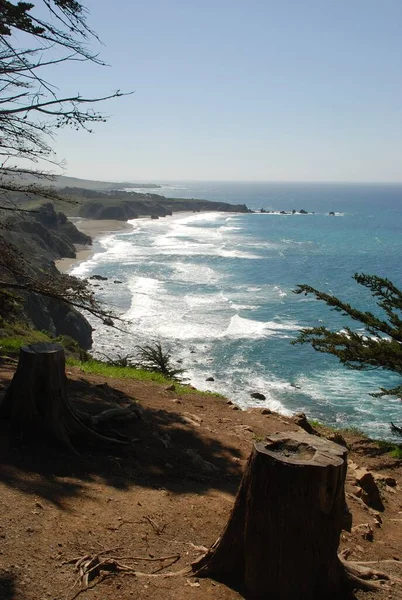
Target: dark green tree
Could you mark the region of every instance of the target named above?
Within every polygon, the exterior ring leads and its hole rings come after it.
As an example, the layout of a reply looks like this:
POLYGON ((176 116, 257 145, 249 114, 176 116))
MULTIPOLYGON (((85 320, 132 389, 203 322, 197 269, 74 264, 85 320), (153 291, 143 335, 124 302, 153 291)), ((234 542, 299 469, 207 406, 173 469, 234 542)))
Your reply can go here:
MULTIPOLYGON (((382 318, 373 312, 357 310, 349 304, 332 295, 320 291, 306 284, 298 285, 294 292, 298 294, 312 294, 319 300, 324 302, 333 309, 338 311, 363 325, 366 331, 359 333, 347 325, 340 331, 333 331, 323 326, 302 329, 293 344, 309 344, 317 351, 334 355, 347 367, 356 370, 367 370, 384 369, 402 376, 402 292, 388 279, 376 276, 356 273, 353 277, 357 283, 368 289, 371 293, 382 313, 382 318)), ((379 392, 373 395, 377 397, 389 395, 397 396, 402 395, 402 384, 392 388, 380 388, 379 392)), ((394 431, 402 434, 402 428, 390 424, 394 431)))

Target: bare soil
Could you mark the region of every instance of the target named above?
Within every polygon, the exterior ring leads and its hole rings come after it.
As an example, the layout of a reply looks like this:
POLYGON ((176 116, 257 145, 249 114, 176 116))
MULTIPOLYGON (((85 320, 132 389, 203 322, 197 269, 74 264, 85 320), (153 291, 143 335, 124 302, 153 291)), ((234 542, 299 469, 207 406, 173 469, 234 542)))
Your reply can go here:
MULTIPOLYGON (((78 456, 72 456, 55 447, 9 447, 7 424, 0 422, 0 600, 71 600, 77 596, 82 600, 189 599, 233 600, 243 598, 240 594, 220 583, 207 579, 196 579, 187 571, 194 560, 217 539, 228 519, 242 472, 254 441, 272 432, 298 430, 293 420, 274 414, 263 414, 260 409, 241 411, 223 399, 198 393, 181 395, 158 384, 112 379, 82 374, 77 367, 68 370, 68 396, 85 410, 95 413, 117 403, 124 405, 136 398, 143 408, 142 418, 125 423, 119 430, 134 439, 130 446, 103 448, 80 448, 78 456), (72 560, 89 555, 102 561, 110 557, 142 574, 105 572, 83 588, 72 560)), ((368 524, 374 535, 367 535, 367 527, 356 528, 352 533, 342 532, 341 549, 347 551, 349 560, 362 561, 394 560, 372 566, 402 579, 402 499, 399 486, 380 485, 385 508, 379 520, 356 495, 352 471, 347 480, 347 498, 354 526, 368 524)), ((402 483, 402 461, 393 459, 373 442, 356 435, 344 434, 350 448, 349 459, 378 473, 389 475, 402 483)), ((357 592, 355 598, 371 600, 402 597, 398 584, 391 585, 376 593, 357 592)), ((4 389, 13 374, 12 366, 0 365, 0 380, 4 389)))

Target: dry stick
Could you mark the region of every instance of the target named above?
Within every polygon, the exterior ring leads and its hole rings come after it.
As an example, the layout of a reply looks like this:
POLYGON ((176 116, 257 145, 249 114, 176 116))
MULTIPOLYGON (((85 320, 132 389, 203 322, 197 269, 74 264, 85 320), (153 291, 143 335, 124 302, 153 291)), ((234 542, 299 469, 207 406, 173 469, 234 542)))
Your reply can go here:
POLYGON ((157 569, 152 572, 152 574, 155 574, 165 569, 170 567, 174 564, 180 559, 180 555, 177 556, 177 557, 172 560, 169 564, 162 565, 157 569))
POLYGON ((153 558, 141 557, 130 556, 122 557, 116 557, 115 560, 124 560, 143 561, 147 561, 151 562, 158 561, 162 561, 175 559, 177 561, 181 556, 180 554, 176 554, 170 556, 153 558))
POLYGON ((160 526, 148 516, 145 516, 144 518, 149 521, 152 526, 157 534, 158 535, 160 535, 164 530, 166 526, 167 525, 160 526))

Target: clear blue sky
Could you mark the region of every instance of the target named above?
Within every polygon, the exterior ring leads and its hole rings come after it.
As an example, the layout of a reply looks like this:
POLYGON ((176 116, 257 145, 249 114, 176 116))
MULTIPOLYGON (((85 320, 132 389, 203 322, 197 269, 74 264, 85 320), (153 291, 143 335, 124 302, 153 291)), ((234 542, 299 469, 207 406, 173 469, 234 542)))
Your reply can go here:
POLYGON ((105 104, 104 109, 111 117, 107 124, 98 124, 93 135, 64 130, 56 140, 58 158, 66 158, 68 175, 107 180, 179 180, 390 181, 402 181, 402 0, 156 0, 83 0, 90 11, 89 22, 106 46, 99 48, 102 56, 111 66, 106 68, 76 64, 58 66, 53 75, 62 91, 94 95, 116 90, 135 90, 135 94, 105 104))

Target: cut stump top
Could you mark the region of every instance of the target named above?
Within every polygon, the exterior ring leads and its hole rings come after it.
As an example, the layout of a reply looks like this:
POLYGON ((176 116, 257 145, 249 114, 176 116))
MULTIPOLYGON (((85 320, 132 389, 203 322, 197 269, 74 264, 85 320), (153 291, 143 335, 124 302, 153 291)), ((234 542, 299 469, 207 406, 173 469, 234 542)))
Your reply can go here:
POLYGON ((331 466, 337 467, 341 466, 345 459, 346 452, 346 448, 340 445, 323 438, 309 434, 304 432, 287 432, 270 434, 264 442, 255 443, 255 448, 258 453, 267 455, 274 460, 291 465, 326 467, 331 466))
POLYGON ((25 353, 36 354, 48 354, 57 352, 64 351, 63 347, 59 343, 43 342, 37 342, 39 343, 32 344, 25 346, 21 347, 21 352, 25 353))

